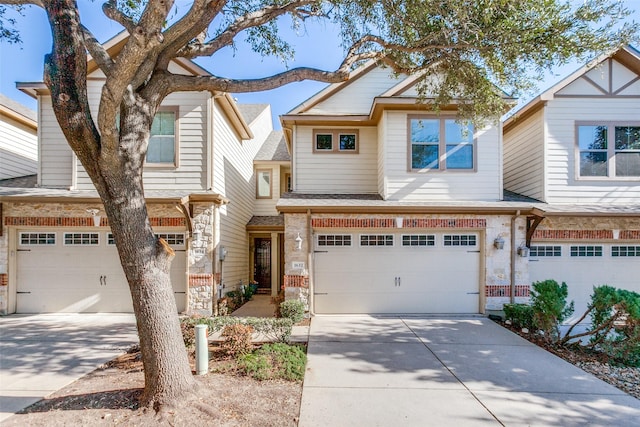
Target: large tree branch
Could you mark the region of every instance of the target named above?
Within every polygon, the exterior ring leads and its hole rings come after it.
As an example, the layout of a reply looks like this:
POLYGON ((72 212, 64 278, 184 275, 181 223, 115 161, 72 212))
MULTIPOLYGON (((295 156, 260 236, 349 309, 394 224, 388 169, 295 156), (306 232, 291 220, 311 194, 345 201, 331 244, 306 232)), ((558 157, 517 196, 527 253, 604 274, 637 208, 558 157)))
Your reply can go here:
POLYGON ((102 8, 103 12, 107 17, 123 26, 130 34, 134 32, 136 27, 136 23, 128 16, 121 11, 117 6, 117 2, 114 0, 109 0, 108 2, 103 4, 102 8))
POLYGON ((81 27, 83 34, 85 46, 102 71, 108 76, 113 66, 114 62, 104 47, 93 35, 86 27, 82 26, 81 27))
POLYGON ((2 0, 1 4, 8 5, 12 5, 16 6, 25 5, 34 5, 43 8, 45 8, 45 3, 41 0, 2 0))

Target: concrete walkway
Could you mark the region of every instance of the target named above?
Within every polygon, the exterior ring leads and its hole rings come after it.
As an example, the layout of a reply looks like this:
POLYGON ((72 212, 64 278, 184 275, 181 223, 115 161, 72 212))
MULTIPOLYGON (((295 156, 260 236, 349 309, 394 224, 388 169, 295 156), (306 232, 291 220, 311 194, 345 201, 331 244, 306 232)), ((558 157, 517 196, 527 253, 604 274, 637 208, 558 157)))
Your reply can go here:
POLYGON ((308 351, 308 363, 304 383, 299 427, 328 426, 513 426, 637 426, 640 419, 640 401, 626 394, 482 317, 456 318, 401 318, 358 316, 317 316, 312 319, 308 351))
POLYGON ((274 317, 275 307, 271 302, 271 296, 269 295, 255 294, 251 299, 236 310, 231 314, 232 316, 243 317, 274 317))
POLYGON ((134 318, 133 314, 45 314, 41 315, 13 315, 0 318, 0 423, 18 411, 34 403, 96 369, 100 365, 116 357, 138 341, 134 318))

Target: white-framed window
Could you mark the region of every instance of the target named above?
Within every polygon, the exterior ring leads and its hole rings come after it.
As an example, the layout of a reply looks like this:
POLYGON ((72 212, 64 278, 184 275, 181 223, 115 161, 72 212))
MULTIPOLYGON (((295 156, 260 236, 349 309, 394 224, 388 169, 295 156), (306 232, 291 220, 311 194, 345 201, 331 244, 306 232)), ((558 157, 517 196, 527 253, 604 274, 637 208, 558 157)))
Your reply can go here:
POLYGON ((435 118, 431 116, 416 116, 410 115, 408 119, 409 163, 409 171, 429 171, 462 170, 470 171, 475 170, 475 147, 473 126, 469 123, 458 123, 454 118, 435 118))
POLYGON ((577 245, 575 246, 571 246, 570 251, 570 257, 603 257, 603 247, 594 245, 577 245))
POLYGON ((63 236, 63 241, 65 246, 98 246, 100 241, 98 232, 65 232, 63 236))
POLYGON ((417 234, 412 235, 402 235, 402 246, 435 246, 435 235, 417 234))
POLYGON ((256 197, 259 199, 268 199, 272 198, 272 169, 257 169, 256 172, 256 197))
POLYGON ((360 235, 360 246, 393 246, 394 242, 394 236, 387 234, 369 234, 367 235, 360 235))
POLYGON ((476 235, 456 235, 452 234, 450 235, 444 235, 443 242, 444 246, 476 246, 477 242, 477 238, 476 235))
POLYGON ((25 246, 56 245, 56 233, 52 232, 21 232, 19 237, 20 245, 25 246))
POLYGON ((640 123, 630 124, 632 123, 602 122, 600 123, 578 123, 576 127, 578 158, 577 165, 578 177, 582 178, 603 179, 640 179, 640 123))
POLYGON ((560 257, 562 254, 561 246, 555 246, 549 245, 543 246, 540 245, 536 246, 530 246, 530 257, 560 257))
POLYGON ((165 240, 168 245, 172 246, 184 246, 185 242, 185 234, 183 233, 156 233, 156 236, 165 240))
POLYGON ((337 235, 333 234, 329 235, 322 235, 318 235, 317 238, 318 246, 329 247, 327 246, 338 247, 352 246, 352 235, 337 235))
POLYGON ((178 138, 178 107, 160 107, 153 120, 146 158, 146 164, 151 166, 155 165, 164 166, 177 166, 178 138))
POLYGON ((346 129, 342 130, 330 129, 317 129, 313 131, 313 153, 320 153, 326 152, 333 153, 358 153, 359 149, 359 131, 356 129, 346 129))
POLYGON ((640 246, 612 246, 611 251, 611 257, 640 257, 640 246))

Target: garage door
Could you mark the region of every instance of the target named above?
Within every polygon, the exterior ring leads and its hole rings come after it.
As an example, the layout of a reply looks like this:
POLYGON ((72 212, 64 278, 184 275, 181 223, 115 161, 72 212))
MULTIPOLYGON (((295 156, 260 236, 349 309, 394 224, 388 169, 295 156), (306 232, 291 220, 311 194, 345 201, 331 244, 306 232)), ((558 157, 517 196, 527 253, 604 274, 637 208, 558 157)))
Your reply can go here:
POLYGON ((594 286, 605 284, 619 288, 640 292, 640 246, 620 244, 586 244, 582 242, 542 245, 531 245, 529 270, 531 282, 553 279, 560 283, 564 282, 568 285, 569 301, 573 300, 575 304, 575 311, 573 317, 568 319, 567 323, 575 322, 587 308, 594 286))
MULTIPOLYGON (((18 234, 17 261, 17 301, 16 312, 21 313, 72 312, 132 312, 132 302, 129 290, 111 234, 107 232, 20 230, 18 234)), ((172 281, 179 311, 185 309, 185 245, 183 233, 160 233, 176 249, 176 256, 172 265, 172 281)))
POLYGON ((383 314, 400 313, 479 313, 479 276, 480 256, 478 234, 424 233, 403 234, 399 233, 374 234, 364 232, 356 234, 319 234, 315 235, 314 274, 314 306, 316 313, 326 314, 353 313, 383 314))

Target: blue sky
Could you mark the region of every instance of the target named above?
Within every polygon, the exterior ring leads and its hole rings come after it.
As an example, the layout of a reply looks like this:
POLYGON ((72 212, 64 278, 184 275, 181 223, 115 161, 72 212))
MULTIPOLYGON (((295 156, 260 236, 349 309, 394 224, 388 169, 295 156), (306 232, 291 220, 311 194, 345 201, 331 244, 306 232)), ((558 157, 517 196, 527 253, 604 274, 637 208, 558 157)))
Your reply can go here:
MULTIPOLYGON (((28 7, 24 17, 17 18, 23 44, 12 45, 5 42, 0 42, 0 93, 1 93, 35 110, 36 101, 15 88, 15 81, 30 82, 42 81, 44 55, 51 50, 51 35, 44 11, 35 7, 28 7)), ((287 38, 296 48, 296 60, 289 63, 289 67, 302 66, 309 66, 327 69, 334 69, 341 63, 343 51, 339 44, 337 30, 329 24, 319 24, 315 23, 300 29, 297 34, 287 28, 287 38)), ((237 51, 228 48, 209 58, 196 59, 201 66, 217 75, 235 78, 258 78, 282 71, 285 67, 279 60, 272 58, 263 58, 240 45, 237 51)), ((324 87, 325 83, 311 82, 302 82, 288 85, 271 91, 247 94, 233 94, 242 103, 267 103, 271 104, 276 124, 278 115, 286 113, 324 87)), ((121 27, 103 16, 100 1, 78 0, 82 20, 100 41, 105 41, 121 31, 121 27)), ((581 65, 574 63, 558 69, 539 85, 541 89, 546 88, 581 65)), ((634 20, 640 20, 640 0, 626 0, 630 8, 636 9, 634 20)))

